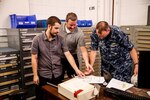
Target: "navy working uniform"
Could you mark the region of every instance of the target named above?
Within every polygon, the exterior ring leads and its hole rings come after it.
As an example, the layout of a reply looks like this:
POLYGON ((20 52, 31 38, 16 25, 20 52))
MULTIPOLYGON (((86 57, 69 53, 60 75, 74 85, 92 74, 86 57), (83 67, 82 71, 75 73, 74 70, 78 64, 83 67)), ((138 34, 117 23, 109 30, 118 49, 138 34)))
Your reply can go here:
POLYGON ((132 73, 132 59, 130 55, 130 52, 134 46, 129 40, 128 36, 122 31, 117 27, 116 26, 112 26, 110 27, 111 31, 110 34, 105 38, 104 39, 100 39, 96 33, 95 30, 91 36, 91 49, 94 50, 98 50, 98 48, 100 49, 101 57, 101 64, 102 72, 103 74, 103 70, 109 71, 113 78, 123 81, 128 82, 130 82, 130 80, 132 73))

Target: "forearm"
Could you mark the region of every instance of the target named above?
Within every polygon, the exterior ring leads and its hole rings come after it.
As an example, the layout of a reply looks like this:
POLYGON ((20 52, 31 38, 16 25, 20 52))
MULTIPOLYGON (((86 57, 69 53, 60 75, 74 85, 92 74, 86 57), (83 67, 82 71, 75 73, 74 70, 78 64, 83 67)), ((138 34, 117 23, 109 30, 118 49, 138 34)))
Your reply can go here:
POLYGON ((134 75, 137 75, 138 73, 138 58, 136 50, 133 48, 130 52, 131 56, 133 60, 134 66, 134 75))
POLYGON ((37 69, 37 65, 36 64, 32 64, 33 75, 36 76, 38 76, 37 69))
POLYGON ((97 52, 95 51, 91 51, 90 54, 90 63, 92 67, 94 64, 97 52))
POLYGON ((138 64, 138 58, 137 53, 134 47, 130 52, 130 54, 134 64, 138 64))
POLYGON ((82 54, 82 56, 85 62, 85 64, 89 64, 89 60, 88 53, 86 47, 80 47, 82 54))
POLYGON ((72 67, 75 71, 79 70, 77 66, 73 57, 70 52, 65 52, 65 55, 68 61, 72 67))
POLYGON ((37 63, 38 62, 35 56, 33 54, 32 57, 32 66, 33 74, 34 76, 38 76, 37 67, 38 66, 37 63))

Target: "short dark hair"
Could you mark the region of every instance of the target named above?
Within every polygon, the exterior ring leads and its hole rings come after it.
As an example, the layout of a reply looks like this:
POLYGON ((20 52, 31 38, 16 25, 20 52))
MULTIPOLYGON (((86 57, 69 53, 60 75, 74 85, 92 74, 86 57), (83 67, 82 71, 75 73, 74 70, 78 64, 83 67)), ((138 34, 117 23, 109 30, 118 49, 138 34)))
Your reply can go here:
POLYGON ((106 30, 110 27, 109 24, 105 21, 101 21, 97 23, 96 28, 97 30, 98 28, 98 33, 101 33, 103 31, 108 31, 106 30))
POLYGON ((69 19, 73 21, 76 21, 78 19, 76 14, 72 12, 71 12, 67 14, 66 19, 66 21, 67 23, 69 19))
POLYGON ((59 18, 55 16, 50 16, 47 20, 47 25, 49 25, 54 26, 56 22, 57 23, 61 24, 61 22, 59 18))

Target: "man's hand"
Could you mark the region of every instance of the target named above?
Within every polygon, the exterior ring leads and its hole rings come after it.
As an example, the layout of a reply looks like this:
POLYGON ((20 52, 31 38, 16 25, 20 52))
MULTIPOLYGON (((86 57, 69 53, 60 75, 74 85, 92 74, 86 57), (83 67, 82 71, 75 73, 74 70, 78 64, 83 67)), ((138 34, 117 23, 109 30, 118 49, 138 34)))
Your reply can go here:
POLYGON ((134 70, 134 75, 137 75, 138 73, 138 64, 136 64, 134 70))
POLYGON ((93 72, 94 72, 92 69, 88 68, 86 68, 84 72, 85 75, 88 75, 92 73, 93 72))
POLYGON ((94 71, 94 70, 92 66, 88 63, 89 64, 86 64, 87 69, 92 71, 93 73, 94 71))
POLYGON ((80 77, 84 77, 86 75, 78 69, 77 71, 76 69, 76 74, 80 77))
POLYGON ((92 73, 93 71, 94 73, 94 70, 92 66, 88 63, 87 65, 86 63, 86 67, 87 67, 84 72, 85 75, 88 75, 92 73))
POLYGON ((39 83, 39 78, 36 74, 36 77, 34 74, 33 80, 34 84, 38 85, 39 83))

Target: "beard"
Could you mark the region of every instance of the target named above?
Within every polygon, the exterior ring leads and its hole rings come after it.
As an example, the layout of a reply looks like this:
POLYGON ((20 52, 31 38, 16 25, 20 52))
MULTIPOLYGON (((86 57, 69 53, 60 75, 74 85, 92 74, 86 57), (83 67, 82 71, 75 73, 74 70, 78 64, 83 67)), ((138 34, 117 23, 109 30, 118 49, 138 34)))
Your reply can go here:
POLYGON ((57 33, 52 33, 50 32, 51 37, 53 38, 57 36, 57 33))
POLYGON ((57 32, 53 33, 52 32, 52 28, 53 28, 52 26, 49 33, 53 39, 55 37, 57 36, 57 32))

